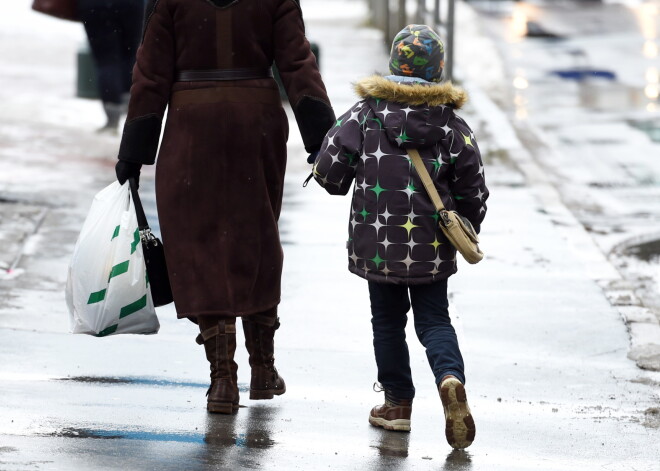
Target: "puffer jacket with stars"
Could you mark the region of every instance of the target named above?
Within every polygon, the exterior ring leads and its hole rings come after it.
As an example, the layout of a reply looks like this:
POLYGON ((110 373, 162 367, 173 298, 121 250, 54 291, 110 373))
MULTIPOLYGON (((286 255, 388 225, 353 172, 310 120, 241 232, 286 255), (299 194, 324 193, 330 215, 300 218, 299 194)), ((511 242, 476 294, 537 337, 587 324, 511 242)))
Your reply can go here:
POLYGON ((331 194, 346 195, 355 181, 348 233, 349 271, 370 281, 398 284, 425 284, 445 279, 456 272, 456 251, 438 228, 438 216, 408 156, 406 149, 418 149, 447 210, 455 210, 468 219, 478 232, 486 213, 486 201, 489 195, 485 182, 483 164, 474 134, 466 122, 454 113, 468 100, 465 92, 449 83, 432 84, 419 80, 374 76, 356 83, 356 91, 362 99, 340 118, 326 136, 313 168, 314 179, 331 194))

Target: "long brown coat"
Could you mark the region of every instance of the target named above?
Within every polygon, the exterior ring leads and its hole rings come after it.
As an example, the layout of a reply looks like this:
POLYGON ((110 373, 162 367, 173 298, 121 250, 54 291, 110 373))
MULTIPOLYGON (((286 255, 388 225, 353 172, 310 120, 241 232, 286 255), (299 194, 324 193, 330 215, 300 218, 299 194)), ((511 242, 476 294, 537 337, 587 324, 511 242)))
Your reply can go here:
POLYGON ((286 162, 287 118, 282 108, 276 83, 272 78, 226 81, 176 81, 176 73, 183 70, 266 69, 276 62, 301 131, 308 152, 319 150, 325 133, 334 124, 334 116, 315 60, 305 36, 301 10, 296 0, 151 0, 147 13, 143 43, 138 51, 128 116, 118 159, 147 164, 154 163, 160 135, 161 121, 168 103, 169 109, 156 169, 156 192, 160 223, 178 317, 196 318, 203 315, 242 316, 267 310, 279 304, 283 255, 278 230, 286 162))

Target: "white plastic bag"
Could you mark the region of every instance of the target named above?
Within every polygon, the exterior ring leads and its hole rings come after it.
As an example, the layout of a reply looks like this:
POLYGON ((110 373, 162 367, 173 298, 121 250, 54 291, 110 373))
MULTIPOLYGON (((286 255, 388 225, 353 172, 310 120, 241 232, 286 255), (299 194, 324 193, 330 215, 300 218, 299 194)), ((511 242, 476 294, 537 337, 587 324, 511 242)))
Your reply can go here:
POLYGON ((129 185, 114 182, 96 195, 77 241, 69 268, 65 299, 69 308, 71 332, 102 336, 125 333, 142 334, 153 334, 158 332, 159 326, 148 283, 135 210, 130 197, 129 185))

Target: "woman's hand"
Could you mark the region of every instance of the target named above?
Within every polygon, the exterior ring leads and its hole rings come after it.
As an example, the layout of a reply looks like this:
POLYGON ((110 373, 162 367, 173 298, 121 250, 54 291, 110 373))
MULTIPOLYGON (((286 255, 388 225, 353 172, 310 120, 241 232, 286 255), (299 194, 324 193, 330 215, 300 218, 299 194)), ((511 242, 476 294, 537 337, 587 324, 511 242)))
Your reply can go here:
POLYGON ((121 160, 118 161, 115 167, 117 179, 120 184, 124 184, 129 178, 134 178, 139 188, 139 182, 140 172, 142 164, 135 163, 121 160))

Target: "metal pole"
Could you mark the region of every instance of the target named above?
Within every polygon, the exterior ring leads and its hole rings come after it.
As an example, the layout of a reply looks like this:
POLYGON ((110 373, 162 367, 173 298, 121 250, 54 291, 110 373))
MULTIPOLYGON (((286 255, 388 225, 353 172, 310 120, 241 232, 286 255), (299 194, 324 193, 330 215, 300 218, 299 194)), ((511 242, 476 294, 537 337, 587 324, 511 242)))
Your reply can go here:
POLYGON ((417 18, 416 22, 419 24, 425 24, 426 22, 426 0, 418 0, 417 5, 417 18))
POLYGON ((454 40, 455 24, 455 0, 448 0, 447 36, 447 49, 446 74, 447 80, 452 81, 454 72, 454 58, 455 44, 454 40))
MULTIPOLYGON (((385 25, 384 30, 385 42, 387 46, 392 40, 392 23, 391 0, 384 0, 385 5, 384 18, 385 25)), ((378 0, 376 1, 382 1, 378 0)))
POLYGON ((435 25, 439 25, 441 22, 441 15, 440 0, 435 0, 434 9, 434 21, 435 25))
POLYGON ((406 9, 406 0, 398 0, 398 20, 397 31, 398 31, 404 28, 408 23, 406 9))

